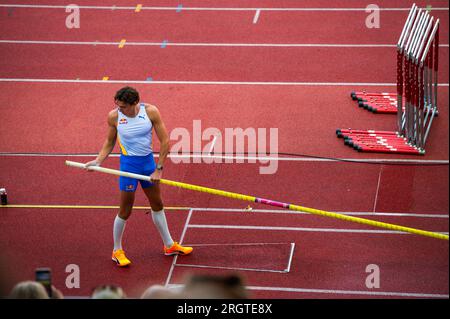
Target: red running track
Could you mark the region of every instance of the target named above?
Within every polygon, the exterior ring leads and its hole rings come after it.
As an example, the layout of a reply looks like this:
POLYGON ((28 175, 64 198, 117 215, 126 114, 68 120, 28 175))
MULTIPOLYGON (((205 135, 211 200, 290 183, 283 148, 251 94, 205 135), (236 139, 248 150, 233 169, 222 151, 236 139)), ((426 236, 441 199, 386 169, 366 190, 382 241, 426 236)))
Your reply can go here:
MULTIPOLYGON (((140 84, 134 85, 141 93, 143 101, 154 104, 159 107, 168 130, 172 131, 176 128, 186 128, 193 136, 193 120, 201 120, 201 128, 216 127, 223 133, 226 128, 267 128, 278 128, 278 152, 306 154, 319 156, 349 158, 387 158, 418 159, 418 156, 405 156, 390 154, 371 154, 359 153, 346 146, 335 136, 335 129, 342 128, 388 130, 396 130, 396 117, 392 115, 375 115, 357 107, 349 95, 350 87, 340 87, 225 85, 173 85, 140 84)), ((103 142, 106 131, 106 116, 113 107, 112 97, 123 84, 88 84, 60 83, 56 84, 36 83, 0 83, 0 89, 12 93, 2 97, 2 105, 15 105, 15 108, 3 108, 2 113, 9 121, 4 121, 0 127, 0 152, 89 153, 97 153, 103 142), (56 115, 56 120, 46 112, 56 115), (16 139, 18 133, 21 140, 16 139), (24 123, 34 123, 25 126, 24 123)), ((448 110, 445 106, 448 96, 448 88, 439 88, 440 116, 434 120, 427 144, 424 160, 448 160, 448 110)), ((376 87, 372 89, 384 91, 392 89, 388 87, 376 87)), ((174 136, 172 143, 180 139, 174 136)))
MULTIPOLYGON (((388 212, 441 214, 449 211, 448 190, 448 166, 409 166, 375 165, 327 162, 304 162, 280 161, 275 175, 259 175, 261 163, 250 164, 174 164, 168 160, 165 178, 266 198, 287 202, 304 206, 333 211, 388 212), (236 183, 237 179, 243 182, 236 183)), ((11 204, 118 205, 118 196, 117 177, 95 173, 90 174, 64 165, 65 159, 81 162, 86 162, 93 157, 16 157, 4 156, 0 158, 1 183, 9 190, 11 204)), ((203 207, 246 207, 248 203, 230 200, 194 192, 165 187, 164 192, 166 206, 203 207)), ((113 157, 103 164, 107 167, 118 169, 118 158, 113 157)), ((137 205, 145 205, 147 202, 140 193, 137 199, 137 205)), ((256 208, 267 208, 267 206, 254 204, 256 208)))
MULTIPOLYGON (((137 213, 128 222, 124 242, 129 256, 134 263, 129 269, 120 269, 110 261, 111 239, 111 227, 115 212, 94 210, 66 210, 62 211, 48 210, 30 210, 2 209, 1 230, 1 243, 8 243, 8 247, 2 247, 3 255, 9 262, 6 271, 11 274, 11 283, 30 278, 35 267, 45 265, 53 268, 54 282, 67 295, 89 295, 92 289, 98 285, 108 283, 121 285, 131 297, 138 297, 145 287, 154 284, 164 284, 168 277, 171 284, 182 283, 187 274, 198 272, 212 272, 208 269, 175 267, 173 273, 168 273, 173 259, 162 255, 160 241, 148 215, 137 213), (79 265, 81 272, 81 287, 75 291, 65 288, 65 267, 69 264, 79 265), (23 223, 33 225, 32 229, 21 227, 23 223), (49 251, 53 258, 49 259, 49 251)), ((248 286, 323 290, 374 292, 365 287, 367 264, 378 264, 382 275, 380 292, 432 294, 436 295, 448 295, 448 242, 408 235, 394 234, 332 233, 316 231, 300 232, 296 231, 215 229, 213 238, 210 229, 188 228, 184 242, 194 244, 295 242, 296 246, 292 261, 291 272, 282 274, 273 273, 241 272, 248 286)), ((270 293, 254 291, 251 296, 262 298, 286 298, 387 297, 378 295, 368 296, 353 293, 337 294, 332 292, 316 294, 295 292, 285 293, 274 291, 270 293)), ((203 217, 209 223, 220 224, 221 219, 229 223, 238 213, 209 213, 209 218, 201 212, 195 212, 191 223, 199 223, 203 217)), ((179 238, 187 212, 171 212, 166 213, 174 236, 179 238)), ((255 224, 255 213, 240 213, 240 227, 255 224)), ((203 265, 202 256, 193 255, 178 259, 177 264, 185 263, 203 265)), ((285 226, 303 226, 303 218, 284 216, 285 226)), ((237 252, 229 262, 238 265, 240 258, 245 259, 237 252)), ((255 266, 262 265, 263 261, 256 258, 253 262, 255 266)), ((213 273, 218 274, 226 271, 214 269, 213 273)), ((273 219, 280 221, 280 217, 272 216, 271 227, 273 219)), ((224 259, 223 264, 227 265, 228 261, 224 259)), ((259 255, 265 259, 270 256, 259 255)), ((261 218, 268 218, 266 213, 261 218)))
MULTIPOLYGON (((368 297, 363 294, 349 294, 350 289, 365 293, 365 266, 378 263, 382 272, 382 292, 432 294, 427 297, 448 297, 448 242, 415 236, 384 233, 367 233, 367 227, 306 215, 255 214, 195 212, 187 226, 187 210, 167 210, 173 236, 178 240, 185 229, 184 243, 296 242, 296 248, 290 274, 243 273, 249 286, 291 288, 287 291, 254 290, 254 296, 264 298, 293 298, 368 297), (249 226, 280 227, 297 227, 289 230, 245 229, 249 226), (207 225, 215 225, 213 238, 207 225), (223 226, 236 226, 242 229, 228 229, 223 226), (318 228, 336 230, 318 232, 318 228)), ((168 48, 126 48, 78 46, 73 50, 65 50, 59 46, 41 46, 0 44, 0 55, 4 57, 0 77, 83 78, 100 79, 105 76, 127 79, 211 80, 224 79, 271 81, 340 81, 395 82, 392 60, 388 58, 392 49, 279 49, 168 48), (332 51, 342 64, 333 61, 323 62, 332 51), (367 69, 351 69, 354 61, 367 69), (208 57, 222 55, 222 64, 208 57), (149 52, 161 62, 148 61, 149 52), (133 60, 135 65, 120 66, 127 60, 133 60), (379 69, 372 70, 373 61, 377 61, 379 69), (154 67, 151 74, 142 65, 154 67), (298 64, 301 58, 308 63, 298 64)), ((375 219, 435 231, 448 232, 448 166, 388 166, 295 160, 279 162, 277 173, 273 175, 259 175, 260 164, 168 164, 164 177, 332 211, 379 212, 425 214, 430 216, 366 216, 375 219)), ((32 278, 35 267, 47 265, 54 269, 55 283, 67 295, 88 295, 94 286, 108 282, 122 285, 131 296, 138 296, 149 284, 180 283, 187 271, 199 271, 176 266, 170 275, 171 259, 161 255, 161 242, 144 210, 137 210, 127 226, 125 245, 134 263, 131 269, 118 269, 110 260, 112 221, 115 209, 38 209, 2 208, 0 243, 6 243, 4 258, 11 262, 6 268, 11 274, 10 288, 17 281, 32 278), (80 265, 82 272, 82 288, 75 292, 64 288, 65 266, 72 263, 80 265)), ((137 84, 145 101, 159 105, 169 128, 184 127, 190 130, 193 119, 201 119, 204 127, 279 127, 280 152, 312 153, 316 155, 361 158, 385 158, 387 155, 357 154, 336 140, 334 128, 391 130, 395 128, 395 117, 374 115, 357 108, 349 96, 350 86, 269 86, 169 85, 137 84)), ((105 136, 105 116, 112 106, 111 98, 121 84, 49 83, 4 83, 1 89, 12 94, 2 96, 2 107, 6 119, 0 128, 0 148, 1 152, 96 153, 105 136)), ((0 161, 0 181, 7 187, 12 204, 118 205, 117 178, 66 168, 64 160, 86 161, 92 157, 47 157, 1 156, 0 161)), ((220 41, 238 41, 242 33, 224 33, 230 25, 248 23, 243 30, 250 30, 253 12, 203 15, 198 12, 182 12, 180 26, 193 32, 182 32, 168 20, 166 25, 150 24, 155 36, 164 39, 165 32, 178 41, 199 41, 200 30, 187 24, 188 16, 208 26, 217 21, 217 28, 212 28, 210 41, 220 34, 220 41)), ((305 13, 263 13, 259 22, 261 28, 244 41, 260 41, 267 32, 267 41, 311 41, 311 31, 299 37, 299 30, 282 31, 281 25, 271 34, 268 30, 282 19, 293 23, 297 17, 304 17, 299 25, 308 24, 319 44, 328 39, 324 12, 305 13)), ((166 206, 245 208, 246 204, 165 187, 163 191, 166 206)), ((448 159, 448 110, 442 106, 440 117, 435 121, 427 149, 427 159, 448 159)), ((35 10, 18 9, 10 12, 3 35, 13 36, 15 26, 18 30, 17 39, 35 39, 43 34, 43 27, 37 27, 32 38, 19 16, 36 21, 35 10)), ((96 39, 106 30, 119 33, 116 41, 135 34, 140 22, 128 28, 110 19, 98 27, 96 19, 107 11, 87 11, 86 20, 97 24, 86 33, 96 39)), ((69 39, 56 21, 45 26, 61 39, 97 40, 74 33, 69 39)), ((358 43, 362 39, 349 32, 335 29, 336 43, 358 43)), ((377 39, 362 43, 395 43, 396 37, 381 29, 373 33, 377 39)), ((383 21, 393 29, 401 26, 393 12, 383 12, 383 21)), ((351 14, 326 11, 331 24, 339 23, 351 14)), ((173 12, 148 12, 144 14, 160 19, 176 16, 173 12)), ((411 6, 405 1, 380 1, 379 6, 411 6)), ((448 87, 440 87, 440 105, 447 105, 448 87)), ((40 14, 63 18, 62 12, 39 9, 40 14)), ((194 255, 178 262, 201 261, 201 256, 194 255)), ((313 1, 308 6, 329 6, 325 1, 313 1)), ((118 158, 111 158, 106 165, 117 168, 118 158)), ((344 1, 341 6, 360 6, 360 2, 344 1)), ((147 205, 140 191, 136 205, 147 205)), ((293 1, 281 1, 278 6, 295 6, 293 1)), ((215 2, 216 5, 234 6, 238 2, 215 2)), ((256 1, 244 1, 239 5, 256 6, 256 1)), ((440 51, 447 64, 448 47, 440 51)), ((437 12, 444 20, 448 22, 448 12, 437 12)), ((175 5, 174 2, 161 1, 153 5, 175 5)), ((349 29, 360 30, 354 19, 349 29)), ((442 72, 442 81, 448 82, 448 72, 442 72)), ((185 5, 202 5, 197 1, 187 1, 185 5)), ((448 39, 448 29, 443 28, 443 39, 448 39)), ((238 254, 231 264, 246 257, 238 254)), ((113 12, 118 17, 126 16, 124 12, 113 12)), ((384 91, 393 87, 372 87, 384 91)), ((393 155, 391 159, 412 159, 393 155)), ((258 1, 259 6, 272 4, 258 1)), ((435 7, 442 2, 430 2, 435 7)), ((364 18, 360 11, 355 17, 364 18)))
MULTIPOLYGON (((292 272, 288 274, 273 274, 243 273, 249 286, 253 286, 347 291, 351 290, 364 291, 365 266, 371 263, 378 263, 383 272, 382 291, 393 292, 447 294, 448 243, 412 235, 335 233, 257 230, 215 230, 213 239, 208 229, 189 228, 185 237, 185 243, 295 242, 297 246, 292 265, 292 272)), ((172 260, 161 255, 159 240, 148 217, 140 210, 136 211, 127 227, 125 244, 135 264, 128 270, 119 270, 108 260, 111 243, 110 230, 115 210, 40 209, 2 209, 2 243, 9 243, 4 249, 6 257, 14 263, 14 269, 9 268, 14 283, 30 277, 35 266, 50 265, 55 272, 55 284, 64 288, 65 266, 74 262, 82 268, 82 289, 75 291, 62 289, 66 295, 87 295, 94 286, 107 282, 122 285, 131 296, 137 296, 144 290, 137 282, 145 286, 156 283, 165 283, 172 260), (41 251, 51 251, 56 258, 51 260, 41 251), (34 226, 24 228, 24 224, 34 226)), ((445 213, 448 209, 447 184, 448 167, 432 170, 437 174, 430 178, 429 171, 423 167, 382 167, 380 183, 378 187, 379 166, 358 167, 353 164, 309 163, 281 163, 278 175, 257 180, 253 179, 258 168, 250 164, 231 165, 168 165, 167 178, 176 178, 188 182, 205 184, 204 175, 210 176, 206 185, 246 193, 258 190, 259 195, 331 210, 370 211, 378 188, 379 211, 445 213), (236 185, 236 176, 248 182, 236 185), (337 174, 342 177, 337 180, 333 177, 337 174), (393 202, 392 193, 398 194, 393 202)), ((106 175, 85 172, 65 167, 62 158, 24 158, 4 157, 0 160, 2 177, 9 189, 11 203, 40 204, 114 205, 117 201, 116 178, 106 175)), ((192 218, 189 224, 200 225, 210 224, 221 225, 342 229, 371 229, 364 226, 338 222, 321 217, 293 214, 267 214, 257 215, 250 213, 197 212, 192 218)), ((163 193, 168 205, 218 207, 222 206, 245 207, 243 203, 165 188, 163 193)), ((448 231, 448 219, 438 218, 366 216, 373 219, 436 231, 448 231)), ((340 297, 367 297, 366 295, 287 292, 268 292, 253 291, 253 297, 313 298, 340 297)), ((168 218, 174 237, 180 238, 186 219, 186 211, 168 211, 168 218)), ((170 283, 180 283, 186 272, 197 270, 176 267, 170 283)), ((137 205, 146 205, 140 191, 137 205)), ((117 167, 117 158, 111 158, 108 163, 117 167)), ((70 159, 83 161, 83 157, 70 159)), ((192 261, 184 258, 180 263, 192 261)), ((238 253, 234 262, 240 258, 238 253)))
MULTIPOLYGON (((106 75, 112 80, 136 80, 145 81, 148 77, 160 81, 211 81, 246 82, 295 82, 370 83, 395 83, 396 71, 395 48, 311 48, 211 47, 167 47, 163 49, 159 47, 127 47, 120 49, 114 46, 47 45, 25 44, 0 44, 0 54, 3 58, 0 64, 0 78, 16 78, 101 80, 106 75)), ((448 50, 440 50, 440 68, 444 70, 448 69, 448 50)), ((444 72, 440 77, 440 83, 448 83, 448 73, 444 72)))
MULTIPOLYGON (((117 43, 121 40, 153 42, 160 43, 166 39, 170 44, 164 50, 158 46, 131 47, 126 45, 122 50, 118 46, 88 45, 37 45, 1 43, 0 54, 4 57, 0 77, 88 79, 101 79, 104 75, 114 79, 144 80, 151 76, 154 80, 252 81, 363 82, 395 82, 395 48, 326 48, 320 47, 292 48, 232 47, 170 47, 171 42, 240 43, 367 44, 394 44, 398 41, 391 36, 400 34, 407 11, 383 11, 383 26, 376 30, 365 28, 365 11, 313 11, 309 12, 283 11, 267 12, 268 18, 255 27, 250 21, 249 11, 191 11, 186 14, 167 11, 148 11, 140 15, 122 10, 115 11, 87 9, 83 13, 83 28, 73 30, 62 26, 66 12, 60 9, 15 8, 11 13, 4 7, 3 12, 7 17, 2 23, 2 39, 21 40, 113 41, 117 43), (346 28, 329 30, 328 25, 342 25, 346 28), (36 24, 37 28, 28 28, 30 23, 36 24), (263 67, 269 60, 270 67, 263 67), (209 30, 205 36, 204 28, 209 30), (104 34, 111 35, 105 39, 104 34)), ((448 11, 435 11, 442 20, 441 43, 447 44, 441 51, 441 70, 448 69, 448 11)), ((448 83, 448 72, 441 72, 440 83, 448 83)))
MULTIPOLYGON (((181 2, 186 7, 204 7, 243 8, 250 7, 257 8, 261 7, 270 8, 331 8, 343 8, 347 7, 356 8, 365 8, 359 0, 343 0, 332 4, 327 0, 311 0, 299 6, 298 0, 279 0, 275 1, 271 0, 215 0, 213 5, 203 0, 186 0, 181 2)), ((377 2, 380 7, 397 8, 411 7, 411 2, 407 0, 381 0, 377 2)), ((180 2, 175 0, 143 0, 139 2, 145 6, 172 6, 176 8, 180 2)), ((423 7, 430 3, 434 7, 445 7, 442 0, 434 0, 426 1, 420 0, 415 2, 419 6, 423 7)), ((102 2, 102 5, 107 6, 111 5, 132 7, 128 1, 124 0, 113 1, 109 0, 102 2)), ((17 0, 14 4, 41 4, 40 0, 17 0)), ((49 0, 45 4, 59 5, 66 5, 65 0, 49 0)), ((93 5, 91 0, 81 0, 76 2, 80 5, 93 5)))
MULTIPOLYGON (((364 23, 368 15, 365 11, 263 11, 254 25, 253 21, 256 11, 185 11, 179 14, 175 11, 155 11, 146 10, 136 13, 132 10, 107 10, 81 9, 80 29, 69 29, 65 27, 65 21, 68 14, 65 10, 53 9, 15 8, 8 16, 8 8, 0 8, 0 13, 4 18, 0 20, 1 40, 38 40, 119 42, 122 38, 130 42, 161 42, 168 39, 169 43, 267 43, 302 44, 396 44, 407 16, 407 11, 382 11, 381 16, 381 28, 368 29, 364 23), (331 32, 330 26, 337 26, 331 32), (31 23, 34 27, 30 28, 31 23)), ((448 11, 433 11, 433 15, 441 20, 442 26, 440 35, 442 44, 448 44, 448 11)))

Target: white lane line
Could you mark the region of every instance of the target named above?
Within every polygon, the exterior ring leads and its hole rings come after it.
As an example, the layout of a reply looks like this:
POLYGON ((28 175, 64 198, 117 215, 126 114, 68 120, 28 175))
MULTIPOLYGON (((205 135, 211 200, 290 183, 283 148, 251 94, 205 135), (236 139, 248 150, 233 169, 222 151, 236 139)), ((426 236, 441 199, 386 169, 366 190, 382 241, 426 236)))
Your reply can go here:
POLYGON ((373 213, 376 213, 376 208, 378 197, 379 190, 381 182, 381 176, 383 168, 381 165, 378 177, 377 187, 376 189, 373 208, 373 213))
MULTIPOLYGON (((203 208, 199 207, 195 208, 191 207, 166 207, 166 209, 177 210, 189 210, 191 209, 200 212, 223 212, 245 214, 278 214, 301 215, 312 215, 309 213, 296 211, 286 210, 256 209, 253 209, 250 213, 246 209, 232 208, 203 208)), ((449 219, 449 214, 426 214, 404 213, 382 213, 362 212, 334 212, 342 215, 359 216, 372 216, 370 217, 379 216, 403 217, 426 218, 436 218, 449 219)), ((83 206, 77 205, 38 205, 16 204, 12 205, 0 206, 0 209, 5 208, 13 209, 18 208, 34 208, 43 209, 62 208, 85 209, 102 209, 106 212, 107 209, 117 209, 119 206, 108 205, 83 206)), ((288 244, 286 243, 248 243, 248 245, 259 245, 282 244, 288 244)), ((149 209, 149 207, 139 206, 134 206, 135 209, 149 209)), ((199 246, 216 245, 222 245, 220 244, 194 244, 199 246)), ((235 244, 222 244, 225 245, 237 245, 235 244)))
MULTIPOLYGON (((260 82, 230 81, 158 81, 136 80, 113 80, 109 79, 108 81, 100 80, 54 79, 20 78, 0 78, 0 82, 49 83, 77 83, 116 84, 145 84, 152 85, 156 84, 185 85, 253 85, 276 86, 371 86, 383 86, 396 87, 397 83, 385 83, 363 82, 260 82)), ((450 83, 439 83, 438 87, 448 87, 450 83)))
POLYGON ((209 156, 211 156, 212 150, 213 152, 214 146, 215 144, 217 139, 217 135, 214 135, 214 137, 211 143, 211 145, 210 149, 208 153, 209 156))
MULTIPOLYGON (((208 7, 183 7, 183 10, 192 11, 253 11, 257 10, 266 11, 362 11, 366 12, 367 8, 295 8, 240 8, 232 7, 234 8, 208 7)), ((60 5, 37 5, 15 4, 0 4, 0 7, 30 8, 43 9, 64 9, 68 6, 60 5)), ((77 8, 84 9, 111 10, 135 10, 137 6, 84 6, 82 5, 77 8)), ((162 7, 150 6, 146 7, 142 6, 141 10, 167 10, 172 11, 177 9, 178 7, 162 7)), ((388 8, 379 8, 380 11, 410 11, 411 7, 405 8, 388 8)), ((434 11, 449 11, 449 7, 437 7, 431 9, 434 11)), ((426 10, 426 7, 422 8, 426 10)))
MULTIPOLYGON (((381 216, 404 217, 432 218, 440 218, 449 219, 449 213, 443 214, 444 213, 428 214, 406 213, 385 212, 387 213, 360 212, 333 212, 340 214, 353 216, 381 216)), ((311 215, 310 213, 295 211, 288 210, 262 209, 254 209, 250 212, 244 209, 224 208, 196 208, 196 211, 201 212, 232 212, 248 214, 258 213, 281 214, 288 214, 293 215, 297 214, 302 215, 311 215)))
MULTIPOLYGON (((446 214, 424 214, 404 213, 382 213, 376 212, 374 213, 363 213, 360 215, 380 216, 384 216, 403 217, 410 217, 429 218, 444 218, 448 219, 450 215, 446 214)), ((353 213, 354 215, 358 215, 358 213, 353 213)))
MULTIPOLYGON (((397 44, 343 44, 333 43, 335 44, 327 43, 194 43, 190 42, 186 43, 180 42, 166 43, 166 46, 197 47, 282 47, 280 48, 286 47, 290 48, 294 47, 305 48, 371 48, 396 48, 397 44)), ((95 46, 97 45, 118 46, 120 42, 83 41, 67 41, 45 40, 16 40, 2 39, 0 43, 7 44, 37 44, 60 45, 91 45, 95 46)), ((162 42, 127 42, 127 46, 151 46, 160 47, 162 42)), ((450 44, 440 44, 439 47, 448 48, 450 44)))
POLYGON ((191 209, 188 214, 183 230, 179 241, 179 244, 182 244, 184 240, 185 235, 188 227, 189 227, 189 223, 194 210, 195 209, 191 209))
MULTIPOLYGON (((261 226, 255 226, 233 225, 220 225, 192 224, 188 226, 189 228, 208 229, 228 229, 251 230, 258 230, 281 231, 288 231, 311 232, 327 232, 350 233, 387 234, 396 234, 400 235, 409 234, 404 232, 396 231, 383 230, 355 229, 347 229, 325 228, 313 228, 291 227, 283 227, 261 226)), ((433 232, 448 235, 448 232, 439 232, 435 231, 433 232)))
MULTIPOLYGON (((184 237, 186 233, 193 211, 193 209, 192 208, 189 212, 184 226, 179 242, 181 244, 183 243, 184 237)), ((175 255, 165 283, 166 288, 169 284, 171 279, 176 263, 178 255, 175 255)))
POLYGON ((220 243, 200 244, 191 244, 190 242, 189 246, 196 247, 219 246, 257 246, 276 245, 284 245, 293 244, 291 243, 286 242, 282 243, 281 242, 279 243, 220 243))
MULTIPOLYGON (((246 289, 260 291, 274 291, 283 292, 306 293, 335 294, 356 295, 386 296, 395 297, 405 297, 428 298, 449 298, 449 295, 444 294, 426 293, 418 293, 396 292, 374 291, 347 290, 316 289, 306 288, 277 287, 269 286, 246 286, 246 289)), ((182 284, 170 284, 167 288, 180 289, 186 285, 182 284)))
POLYGON ((233 270, 242 271, 250 271, 261 272, 282 273, 286 273, 286 271, 284 270, 263 269, 255 268, 245 268, 235 267, 215 266, 204 265, 188 264, 175 264, 175 266, 180 267, 202 268, 213 269, 233 270))
POLYGON ((259 8, 258 11, 257 9, 254 17, 253 20, 253 24, 256 24, 259 18, 261 10, 259 8))
MULTIPOLYGON (((354 163, 352 162, 361 163, 382 164, 397 163, 414 165, 429 164, 440 164, 444 165, 450 163, 450 160, 426 160, 392 159, 386 159, 344 158, 339 158, 335 159, 329 158, 319 158, 297 157, 255 156, 238 156, 216 155, 205 156, 203 155, 184 155, 168 154, 169 158, 185 159, 202 158, 209 158, 242 160, 280 161, 307 162, 325 162, 354 163)), ((56 154, 48 153, 22 153, 0 152, 0 157, 95 157, 99 154, 94 153, 90 154, 80 154, 60 153, 56 154)), ((120 157, 120 154, 110 154, 109 157, 120 157)), ((154 153, 154 157, 159 157, 159 154, 154 153)))
POLYGON ((290 253, 288 259, 286 268, 283 270, 266 269, 260 268, 236 267, 216 266, 212 265, 190 264, 175 264, 175 266, 186 267, 201 268, 222 269, 242 271, 251 271, 264 272, 287 273, 290 271, 293 255, 295 243, 231 243, 225 244, 222 243, 218 244, 188 244, 193 247, 200 246, 253 246, 260 245, 258 246, 273 245, 290 245, 290 253))
POLYGON ((314 293, 337 294, 360 295, 382 296, 401 297, 407 297, 430 298, 449 298, 449 295, 441 294, 416 293, 394 292, 365 291, 343 290, 337 290, 315 289, 296 288, 278 287, 271 287, 253 286, 249 286, 246 288, 251 290, 272 291, 276 291, 304 293, 314 293))

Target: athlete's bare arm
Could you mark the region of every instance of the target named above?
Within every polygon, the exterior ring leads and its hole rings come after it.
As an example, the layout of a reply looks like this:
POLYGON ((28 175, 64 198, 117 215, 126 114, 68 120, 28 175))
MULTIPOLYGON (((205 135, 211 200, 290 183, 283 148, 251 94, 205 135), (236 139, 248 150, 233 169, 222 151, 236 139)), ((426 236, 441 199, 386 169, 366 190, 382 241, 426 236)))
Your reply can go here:
POLYGON ((116 142, 117 136, 117 129, 116 125, 118 117, 118 113, 117 110, 112 110, 108 115, 107 122, 108 126, 108 130, 106 139, 96 159, 93 161, 86 163, 86 167, 94 165, 100 165, 107 158, 114 148, 116 142))
POLYGON ((146 110, 149 119, 151 120, 157 136, 160 142, 160 152, 158 161, 158 165, 164 165, 164 162, 169 152, 169 137, 164 123, 162 119, 159 111, 157 107, 153 105, 145 104, 146 110))

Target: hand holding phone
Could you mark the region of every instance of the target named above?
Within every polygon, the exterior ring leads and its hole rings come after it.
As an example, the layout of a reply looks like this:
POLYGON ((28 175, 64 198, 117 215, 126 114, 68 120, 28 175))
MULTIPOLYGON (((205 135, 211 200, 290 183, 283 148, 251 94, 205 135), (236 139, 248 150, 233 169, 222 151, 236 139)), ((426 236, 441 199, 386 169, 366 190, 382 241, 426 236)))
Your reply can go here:
POLYGON ((52 290, 51 273, 51 269, 49 268, 37 268, 35 272, 36 281, 42 284, 45 288, 48 294, 49 298, 52 298, 52 290))

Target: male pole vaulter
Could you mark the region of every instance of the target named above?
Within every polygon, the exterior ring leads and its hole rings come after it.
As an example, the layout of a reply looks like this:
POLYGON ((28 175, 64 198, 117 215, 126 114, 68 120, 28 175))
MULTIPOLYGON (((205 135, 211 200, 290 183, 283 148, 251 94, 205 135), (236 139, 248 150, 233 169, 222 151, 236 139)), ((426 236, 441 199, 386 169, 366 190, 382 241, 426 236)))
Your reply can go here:
POLYGON ((100 166, 113 150, 117 139, 121 150, 120 163, 120 170, 143 175, 150 176, 151 182, 120 176, 119 180, 120 194, 120 207, 119 212, 114 221, 113 233, 114 245, 112 260, 122 267, 131 264, 122 247, 122 238, 126 223, 131 214, 135 198, 135 193, 139 181, 150 203, 152 219, 161 236, 164 245, 163 250, 166 255, 186 255, 192 252, 193 247, 184 247, 173 241, 169 231, 164 211, 163 203, 161 198, 159 182, 162 176, 163 165, 169 151, 169 141, 168 134, 157 107, 149 104, 139 103, 140 99, 139 94, 134 88, 125 87, 117 91, 114 99, 116 107, 108 115, 108 132, 107 137, 96 159, 85 164, 87 169, 91 166, 100 166), (152 131, 153 127, 160 142, 161 147, 158 165, 155 164, 152 147, 152 131))

